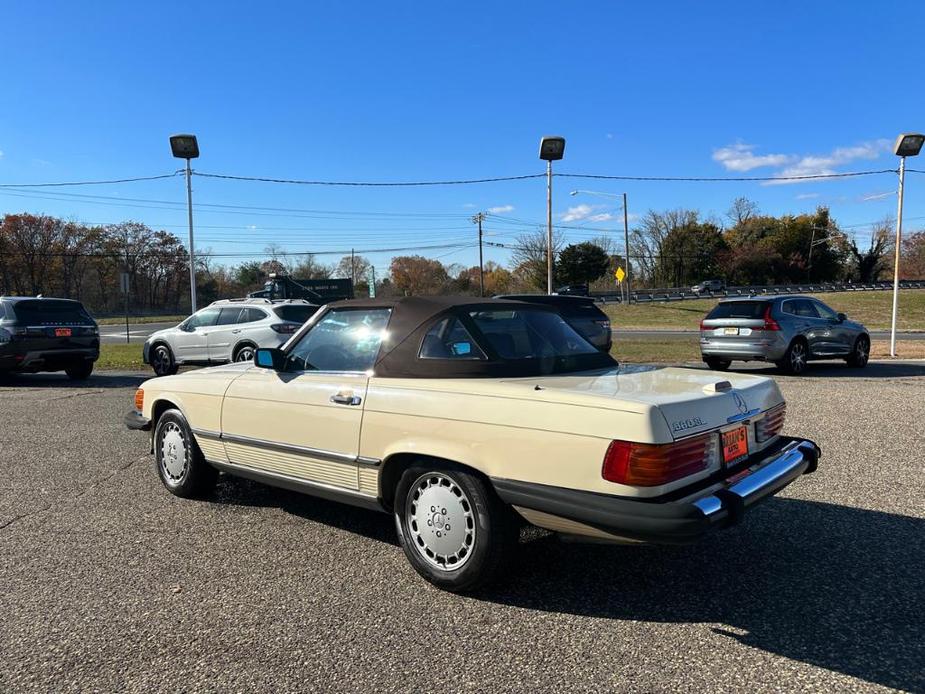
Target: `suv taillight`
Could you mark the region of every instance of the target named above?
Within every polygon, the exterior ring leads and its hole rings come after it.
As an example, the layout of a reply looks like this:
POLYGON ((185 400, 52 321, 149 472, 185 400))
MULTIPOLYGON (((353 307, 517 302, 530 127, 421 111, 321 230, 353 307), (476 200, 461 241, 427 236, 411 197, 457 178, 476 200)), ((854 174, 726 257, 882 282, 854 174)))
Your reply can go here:
POLYGON ((780 326, 775 319, 771 317, 771 312, 772 308, 769 303, 765 310, 764 315, 764 323, 763 330, 768 331, 780 331, 781 327, 780 326))
POLYGON ((296 324, 292 323, 282 323, 280 324, 274 324, 270 326, 272 329, 278 333, 285 334, 293 334, 297 331, 300 326, 296 324))
POLYGON ((635 486, 658 486, 700 472, 708 468, 715 455, 717 440, 716 434, 707 434, 684 439, 670 444, 647 444, 615 440, 611 442, 605 455, 602 468, 602 477, 608 481, 635 486))
POLYGON ((780 433, 784 424, 786 413, 786 404, 781 404, 767 411, 764 417, 755 422, 755 432, 756 442, 763 443, 769 440, 780 433))

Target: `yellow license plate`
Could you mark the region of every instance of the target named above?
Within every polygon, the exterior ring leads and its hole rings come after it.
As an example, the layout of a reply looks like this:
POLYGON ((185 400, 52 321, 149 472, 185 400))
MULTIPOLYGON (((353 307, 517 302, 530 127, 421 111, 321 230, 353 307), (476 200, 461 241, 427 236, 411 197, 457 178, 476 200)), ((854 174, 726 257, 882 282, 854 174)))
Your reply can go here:
POLYGON ((726 327, 724 330, 724 334, 727 335, 738 335, 739 333, 739 328, 735 327, 726 327))
POLYGON ((748 456, 748 443, 747 430, 746 426, 740 426, 735 429, 722 433, 723 460, 726 465, 731 465, 743 459, 748 456))

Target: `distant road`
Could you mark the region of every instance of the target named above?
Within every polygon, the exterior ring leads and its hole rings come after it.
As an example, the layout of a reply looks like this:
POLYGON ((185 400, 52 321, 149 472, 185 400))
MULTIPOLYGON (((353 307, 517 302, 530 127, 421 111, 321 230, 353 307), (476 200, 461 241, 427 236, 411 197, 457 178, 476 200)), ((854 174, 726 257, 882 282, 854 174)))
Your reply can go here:
MULTIPOLYGON (((132 343, 139 343, 143 342, 154 332, 167 328, 173 327, 179 323, 175 322, 160 322, 162 323, 129 324, 129 336, 132 343)), ((126 342, 126 337, 125 324, 120 325, 105 325, 100 327, 101 342, 105 344, 117 344, 126 342)))

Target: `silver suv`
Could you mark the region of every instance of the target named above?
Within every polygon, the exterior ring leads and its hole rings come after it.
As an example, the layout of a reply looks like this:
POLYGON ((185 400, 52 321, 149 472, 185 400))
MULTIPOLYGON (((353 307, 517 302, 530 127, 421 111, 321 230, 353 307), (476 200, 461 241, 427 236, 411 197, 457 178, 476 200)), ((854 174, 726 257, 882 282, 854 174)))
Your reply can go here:
POLYGON ((143 344, 143 361, 152 366, 158 376, 175 374, 181 364, 203 365, 251 361, 257 347, 280 347, 318 310, 319 306, 302 300, 272 300, 261 298, 219 300, 189 317, 177 326, 153 333, 143 344))
POLYGON ((700 347, 703 360, 711 369, 727 370, 733 360, 757 360, 774 362, 784 373, 799 374, 804 371, 809 360, 824 359, 843 359, 851 366, 860 368, 868 363, 870 347, 870 334, 863 325, 848 320, 845 314, 836 312, 818 299, 802 296, 764 296, 721 300, 700 323, 700 347))

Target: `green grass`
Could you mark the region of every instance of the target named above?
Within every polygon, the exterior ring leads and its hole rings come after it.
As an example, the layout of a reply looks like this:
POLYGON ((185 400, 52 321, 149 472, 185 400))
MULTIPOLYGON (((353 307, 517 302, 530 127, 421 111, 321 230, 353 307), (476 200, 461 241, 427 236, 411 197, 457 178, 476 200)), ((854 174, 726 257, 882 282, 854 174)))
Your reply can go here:
POLYGON ((96 368, 102 370, 150 370, 149 366, 142 361, 142 346, 139 342, 135 344, 101 344, 99 359, 96 363, 96 368))
MULTIPOLYGON (((187 317, 186 315, 169 315, 167 316, 129 316, 129 324, 132 325, 167 322, 172 323, 179 323, 187 317)), ((99 325, 124 325, 126 319, 124 317, 109 317, 96 319, 99 325)))
MULTIPOLYGON (((711 299, 700 299, 687 301, 659 302, 627 305, 607 304, 603 309, 610 317, 615 329, 684 329, 697 330, 700 320, 718 301, 711 299)), ((892 291, 868 291, 818 294, 814 295, 835 310, 846 313, 851 319, 861 322, 870 330, 888 330, 890 326, 892 291)), ((900 290, 899 299, 898 330, 925 331, 925 289, 900 290)))

